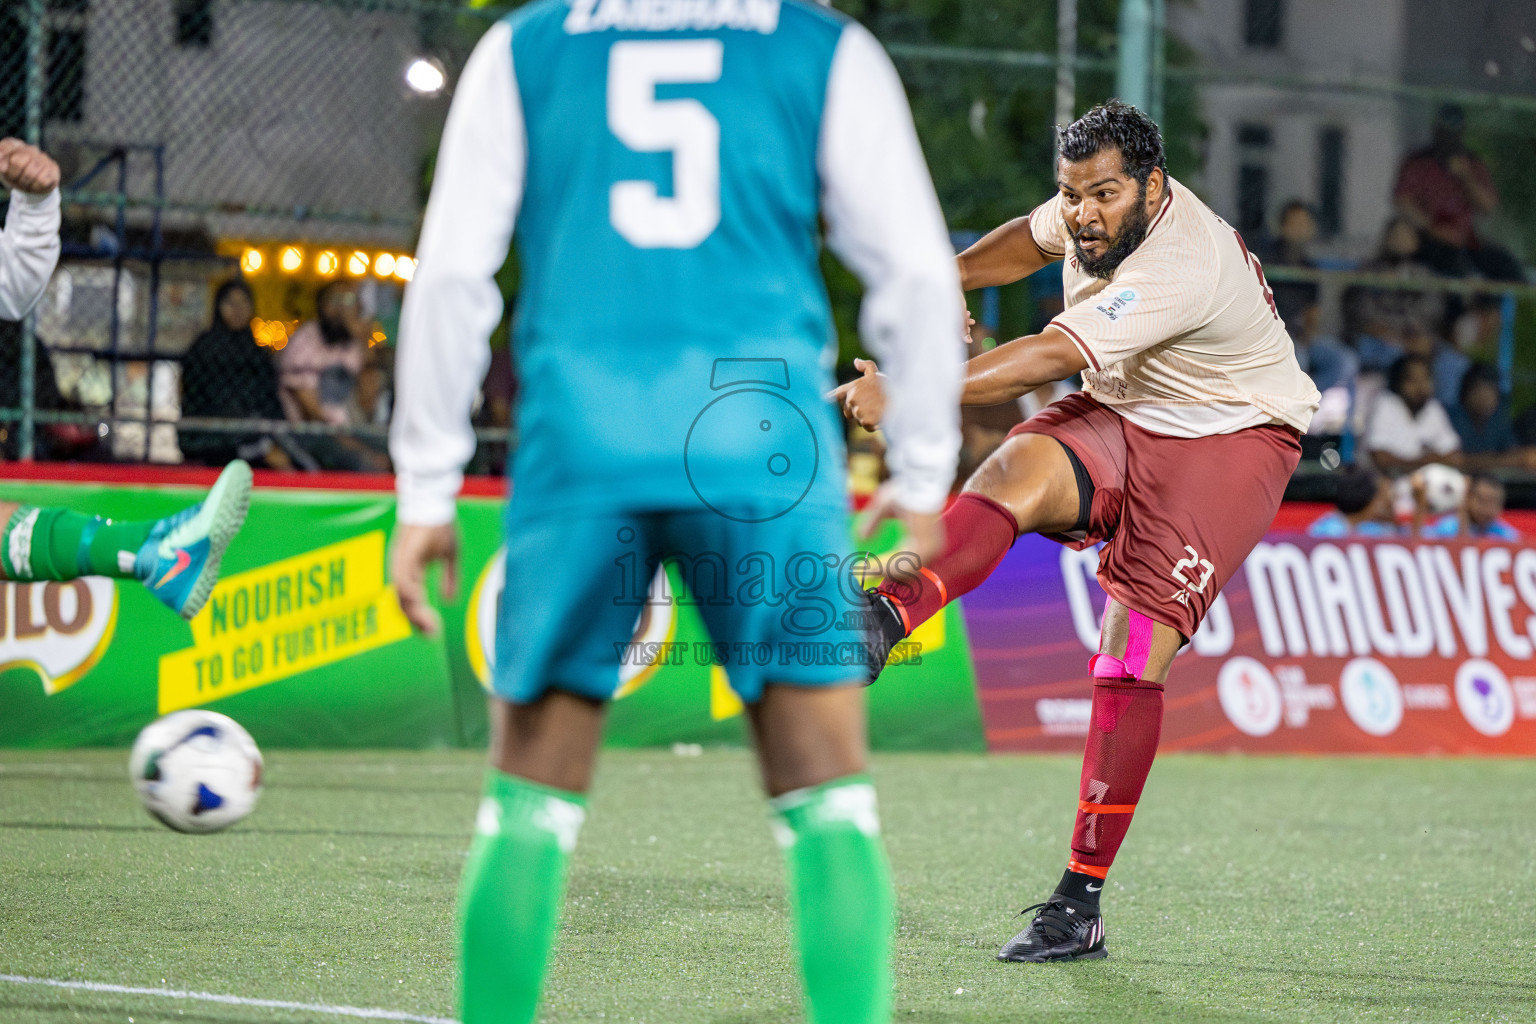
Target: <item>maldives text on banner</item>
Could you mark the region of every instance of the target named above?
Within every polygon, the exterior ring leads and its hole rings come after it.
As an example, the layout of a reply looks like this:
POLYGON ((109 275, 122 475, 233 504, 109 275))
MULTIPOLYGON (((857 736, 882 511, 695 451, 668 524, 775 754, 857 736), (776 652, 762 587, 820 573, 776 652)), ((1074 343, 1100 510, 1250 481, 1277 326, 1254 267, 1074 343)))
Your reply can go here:
MULTIPOLYGON (((1536 755, 1536 550, 1493 543, 1411 541, 1321 540, 1277 531, 1251 554, 1169 674, 1162 746, 1166 750, 1340 753, 1536 755)), ((1073 552, 1034 536, 1021 538, 992 578, 964 601, 990 749, 1080 751, 1092 708, 1085 662, 1096 648, 1105 597, 1095 580, 1096 551, 1073 552)))

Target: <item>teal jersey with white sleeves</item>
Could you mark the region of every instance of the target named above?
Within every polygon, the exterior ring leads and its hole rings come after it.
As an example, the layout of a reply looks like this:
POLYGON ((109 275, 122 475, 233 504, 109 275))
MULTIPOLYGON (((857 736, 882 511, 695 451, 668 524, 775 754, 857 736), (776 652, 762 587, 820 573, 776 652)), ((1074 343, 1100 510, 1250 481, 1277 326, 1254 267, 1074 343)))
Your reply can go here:
POLYGON ((802 504, 831 509, 845 506, 845 457, 840 418, 824 396, 834 384, 835 337, 820 266, 818 151, 830 70, 845 19, 805 0, 538 0, 510 16, 512 65, 526 128, 526 183, 515 234, 522 275, 513 337, 521 383, 513 504, 524 514, 593 506, 633 510, 712 509, 757 520, 802 504))

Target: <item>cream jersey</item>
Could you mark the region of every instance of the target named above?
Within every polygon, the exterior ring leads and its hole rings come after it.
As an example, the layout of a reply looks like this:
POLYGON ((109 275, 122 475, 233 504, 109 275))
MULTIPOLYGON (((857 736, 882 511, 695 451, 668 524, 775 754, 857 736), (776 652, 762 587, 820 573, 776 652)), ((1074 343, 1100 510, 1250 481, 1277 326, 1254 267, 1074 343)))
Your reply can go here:
POLYGON ((1169 193, 1142 243, 1105 282, 1081 270, 1063 214, 1063 195, 1059 193, 1031 213, 1029 223, 1036 245, 1048 255, 1062 256, 1065 311, 1051 322, 1071 338, 1089 365, 1083 374, 1084 390, 1137 425, 1159 433, 1181 437, 1211 436, 1270 423, 1285 424, 1305 433, 1318 406, 1320 393, 1301 369, 1258 260, 1249 253, 1240 235, 1186 188, 1169 177, 1169 193))

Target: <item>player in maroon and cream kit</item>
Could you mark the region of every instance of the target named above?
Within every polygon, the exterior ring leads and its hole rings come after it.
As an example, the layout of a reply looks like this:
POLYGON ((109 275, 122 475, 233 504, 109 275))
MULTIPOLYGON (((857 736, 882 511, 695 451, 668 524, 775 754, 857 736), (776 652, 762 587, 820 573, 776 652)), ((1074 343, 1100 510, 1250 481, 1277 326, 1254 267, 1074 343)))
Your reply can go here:
MULTIPOLYGON (((1130 822, 1156 752, 1163 712, 1163 684, 1174 656, 1273 520, 1320 396, 1298 363, 1261 270, 1238 234, 1184 187, 1167 176, 1158 126, 1134 107, 1111 101, 1060 132, 1059 193, 1029 215, 995 230, 958 258, 966 290, 1009 284, 1064 257, 1065 311, 1040 333, 1001 346, 970 361, 962 404, 994 406, 1081 372, 1084 387, 1016 428, 1002 447, 979 468, 943 518, 948 545, 939 559, 906 578, 888 580, 871 598, 885 637, 871 658, 877 672, 890 647, 949 602, 977 586, 996 568, 1019 533, 1036 532, 1077 548, 1103 542, 1098 576, 1109 597, 1098 655, 1090 660, 1094 704, 1071 851, 1064 879, 1027 928, 1004 947, 998 958, 1025 962, 1106 956, 1098 893, 1130 822)), ((847 415, 872 429, 883 415, 883 387, 873 363, 863 363, 864 376, 836 392, 847 415)))

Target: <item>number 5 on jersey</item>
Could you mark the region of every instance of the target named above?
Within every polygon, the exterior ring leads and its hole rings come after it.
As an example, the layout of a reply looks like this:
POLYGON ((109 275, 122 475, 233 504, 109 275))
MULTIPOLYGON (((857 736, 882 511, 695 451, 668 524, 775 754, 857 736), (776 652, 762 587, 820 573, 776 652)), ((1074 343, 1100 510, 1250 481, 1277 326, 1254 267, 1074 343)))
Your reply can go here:
POLYGON ((720 222, 720 123, 700 101, 692 99, 657 100, 656 87, 662 84, 699 84, 720 81, 723 62, 723 41, 716 39, 675 41, 626 41, 614 43, 610 53, 607 90, 608 124, 615 136, 633 151, 645 153, 668 152, 672 154, 673 196, 661 196, 653 181, 631 180, 616 182, 610 190, 610 222, 617 232, 633 246, 644 249, 690 249, 699 246, 720 222))

